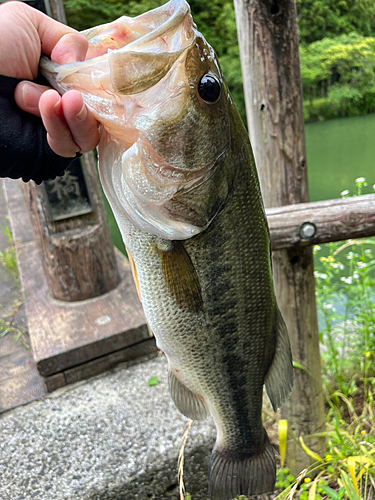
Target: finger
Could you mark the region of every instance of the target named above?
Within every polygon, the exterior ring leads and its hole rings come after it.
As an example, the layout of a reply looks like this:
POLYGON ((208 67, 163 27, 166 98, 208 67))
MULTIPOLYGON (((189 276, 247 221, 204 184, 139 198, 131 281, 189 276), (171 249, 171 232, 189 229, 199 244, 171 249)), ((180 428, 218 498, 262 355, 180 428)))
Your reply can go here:
POLYGON ((61 62, 59 59, 54 61, 61 64, 64 63, 84 60, 84 58, 88 48, 88 41, 84 36, 72 28, 58 22, 38 11, 34 9, 35 11, 34 16, 36 28, 40 37, 42 53, 48 56, 52 56, 52 53, 57 44, 60 43, 60 48, 57 54, 61 54, 66 42, 69 52, 68 59, 61 62))
POLYGON ((40 117, 39 102, 41 96, 45 91, 50 90, 50 87, 40 85, 30 82, 25 81, 21 82, 16 86, 14 96, 16 103, 20 109, 32 114, 40 117))
POLYGON ((37 10, 20 1, 0 3, 0 31, 3 57, 0 57, 2 74, 19 78, 27 78, 31 80, 38 76, 38 64, 41 53, 50 57, 55 46, 60 42, 57 52, 57 58, 55 62, 61 63, 66 62, 73 62, 83 60, 88 46, 88 41, 84 36, 72 28, 56 21, 37 10), (5 57, 3 55, 17 53, 18 64, 14 64, 11 57, 5 57), (68 47, 67 56, 63 58, 64 44, 68 47), (14 36, 17 29, 23 36, 14 36))
POLYGON ((51 60, 59 64, 65 64, 84 60, 88 49, 88 40, 82 35, 78 33, 70 33, 64 35, 57 43, 53 49, 51 53, 51 60))
POLYGON ((64 117, 61 98, 57 92, 53 90, 48 90, 41 95, 39 102, 39 107, 42 119, 47 132, 47 140, 52 150, 57 154, 63 157, 73 157, 81 150, 75 142, 70 132, 69 127, 64 117))
POLYGON ((95 148, 99 141, 98 123, 94 116, 87 108, 80 93, 74 89, 64 94, 62 98, 62 106, 65 119, 69 127, 70 131, 75 143, 79 146, 81 152, 88 152, 95 148))

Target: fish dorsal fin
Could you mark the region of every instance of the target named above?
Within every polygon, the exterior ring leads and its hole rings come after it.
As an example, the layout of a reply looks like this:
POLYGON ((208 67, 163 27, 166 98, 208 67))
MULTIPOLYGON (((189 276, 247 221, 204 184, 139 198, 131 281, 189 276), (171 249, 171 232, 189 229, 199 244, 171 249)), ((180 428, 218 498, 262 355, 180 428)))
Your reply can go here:
POLYGON ((169 368, 168 376, 169 390, 174 403, 180 412, 188 418, 195 420, 203 420, 210 414, 204 402, 196 395, 192 392, 176 377, 171 368, 169 368))
POLYGON ((142 302, 140 290, 139 280, 137 271, 134 260, 128 248, 126 246, 126 251, 129 259, 130 269, 131 267, 132 274, 136 287, 136 288, 138 295, 140 301, 142 302))
POLYGON ((292 361, 292 356, 287 329, 285 323, 279 310, 277 312, 275 325, 276 331, 276 347, 274 359, 265 379, 265 384, 267 393, 274 410, 275 411, 283 405, 291 393, 293 386, 294 377, 292 361))
POLYGON ((158 246, 158 251, 161 262, 163 276, 168 290, 180 309, 186 309, 192 312, 198 312, 202 307, 202 299, 201 290, 198 277, 196 271, 189 255, 184 247, 182 242, 178 241, 168 242, 165 250, 158 246))

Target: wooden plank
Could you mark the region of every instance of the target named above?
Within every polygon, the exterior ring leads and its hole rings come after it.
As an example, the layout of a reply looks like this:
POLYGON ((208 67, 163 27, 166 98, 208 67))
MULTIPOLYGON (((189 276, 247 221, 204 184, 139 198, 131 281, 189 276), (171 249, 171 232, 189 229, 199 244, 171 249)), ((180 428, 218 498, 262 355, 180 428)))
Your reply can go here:
POLYGON ((44 379, 44 383, 47 391, 51 392, 66 385, 100 374, 115 367, 121 363, 154 354, 156 355, 158 351, 154 338, 149 338, 139 343, 91 361, 82 365, 69 369, 63 372, 44 379))
POLYGON ((117 253, 121 282, 117 288, 108 293, 92 299, 71 303, 55 300, 50 297, 43 273, 41 272, 39 256, 33 242, 20 247, 19 261, 29 326, 29 332, 32 350, 39 372, 45 377, 74 366, 82 364, 98 357, 134 344, 150 336, 132 278, 128 263, 123 254, 117 253))
MULTIPOLYGON (((2 337, 0 335, 0 413, 22 404, 25 404, 35 399, 43 397, 45 393, 42 380, 38 373, 30 351, 27 350, 25 346, 13 338, 14 333, 10 332, 2 337)), ((20 292, 17 283, 13 280, 8 278, 4 270, 0 270, 0 318, 5 321, 9 321, 9 315, 14 313, 15 308, 14 301, 20 299, 20 292)), ((20 207, 11 196, 5 197, 4 184, 4 180, 0 179, 0 211, 1 217, 0 224, 7 224, 6 217, 8 213, 7 204, 13 204, 16 211, 19 224, 24 226, 27 231, 27 225, 22 215, 25 211, 24 207, 20 207)), ((0 231, 0 250, 4 251, 9 244, 6 235, 0 231)), ((32 234, 28 235, 32 238, 32 234)))
POLYGON ((277 250, 306 245, 320 244, 348 239, 375 236, 375 194, 353 197, 297 204, 274 208, 268 208, 266 212, 270 229, 272 250, 277 250), (303 237, 303 224, 314 224, 316 231, 313 236, 309 238, 303 237))
MULTIPOLYGON (((308 202, 308 188, 301 85, 295 0, 234 0, 235 7, 249 131, 259 175, 262 193, 266 208, 308 202)), ((325 422, 320 369, 319 343, 312 250, 311 246, 279 251, 273 253, 273 269, 276 295, 280 309, 287 325, 294 358, 312 373, 313 379, 301 370, 296 370, 294 389, 283 412, 288 419, 290 428, 296 438, 324 430, 325 422)), ((289 440, 288 445, 288 466, 295 476, 312 462, 295 441, 289 440)), ((307 439, 307 445, 322 456, 325 450, 325 439, 307 439)))
MULTIPOLYGON (((31 345, 39 372, 45 377, 50 376, 100 357, 123 349, 151 337, 140 304, 127 259, 119 251, 115 252, 121 279, 119 286, 107 293, 95 298, 76 302, 59 301, 52 298, 49 293, 41 266, 40 259, 34 240, 29 240, 29 232, 24 235, 25 225, 19 225, 11 210, 10 219, 15 240, 21 281, 26 307, 31 345)), ((22 206, 23 202, 22 194, 18 183, 18 195, 14 181, 6 181, 6 187, 11 184, 14 205, 18 197, 18 204, 22 206)))
POLYGON ((36 370, 35 363, 30 352, 22 345, 16 342, 11 334, 0 339, 0 413, 15 407, 43 397, 45 392, 41 378, 36 370))
POLYGON ((56 390, 66 386, 67 384, 66 378, 64 372, 62 372, 43 379, 44 383, 45 390, 48 392, 52 392, 56 390))

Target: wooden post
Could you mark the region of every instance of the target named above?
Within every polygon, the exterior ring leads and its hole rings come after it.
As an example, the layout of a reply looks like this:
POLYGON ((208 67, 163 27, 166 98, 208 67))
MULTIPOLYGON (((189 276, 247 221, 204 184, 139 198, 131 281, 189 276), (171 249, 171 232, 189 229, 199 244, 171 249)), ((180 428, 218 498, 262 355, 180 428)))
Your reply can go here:
MULTIPOLYGON (((87 185, 89 199, 91 206, 91 212, 61 220, 54 220, 51 213, 45 187, 36 185, 32 181, 23 187, 23 191, 30 214, 34 236, 41 258, 43 269, 50 294, 55 299, 66 301, 79 301, 99 296, 115 288, 120 283, 120 276, 117 268, 117 264, 95 164, 94 154, 91 152, 84 155, 82 161, 82 168, 85 174, 81 181, 87 185)), ((62 0, 49 0, 48 5, 52 17, 63 23, 67 23, 62 0)), ((65 183, 61 184, 62 189, 68 190, 78 186, 77 177, 72 177, 73 183, 69 186, 65 183)), ((45 4, 40 4, 41 10, 45 10, 45 4)))
MULTIPOLYGON (((296 7, 294 0, 234 0, 236 13, 249 133, 258 170, 265 207, 275 207, 308 201, 308 188, 302 103, 302 93, 299 62, 296 7)), ((300 369, 295 369, 295 381, 293 393, 282 411, 295 438, 324 431, 325 423, 321 378, 318 329, 313 268, 312 247, 301 247, 273 252, 273 272, 277 299, 288 328, 294 360, 302 365, 311 373, 312 377, 300 369)), ((288 466, 294 476, 312 462, 295 440, 289 440, 287 454, 288 466)), ((321 438, 306 439, 307 445, 322 456, 325 451, 325 440, 321 438)))
POLYGON ((51 220, 43 187, 31 182, 26 184, 22 183, 22 188, 31 219, 34 238, 38 248, 49 292, 54 299, 65 301, 79 301, 99 296, 115 288, 120 283, 120 278, 101 191, 98 178, 93 153, 84 155, 83 161, 86 174, 86 183, 91 195, 92 212, 75 217, 55 221, 51 220))

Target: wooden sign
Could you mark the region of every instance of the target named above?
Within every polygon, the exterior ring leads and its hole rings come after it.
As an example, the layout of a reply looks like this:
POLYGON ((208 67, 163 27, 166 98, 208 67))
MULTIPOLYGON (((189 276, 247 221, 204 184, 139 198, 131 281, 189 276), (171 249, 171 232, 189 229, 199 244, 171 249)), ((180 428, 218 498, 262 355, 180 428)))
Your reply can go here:
POLYGON ((92 212, 93 209, 88 187, 85 177, 84 171, 82 167, 81 160, 77 157, 70 165, 63 176, 58 176, 53 180, 44 181, 43 185, 45 192, 47 210, 51 220, 55 221, 86 214, 92 212))

